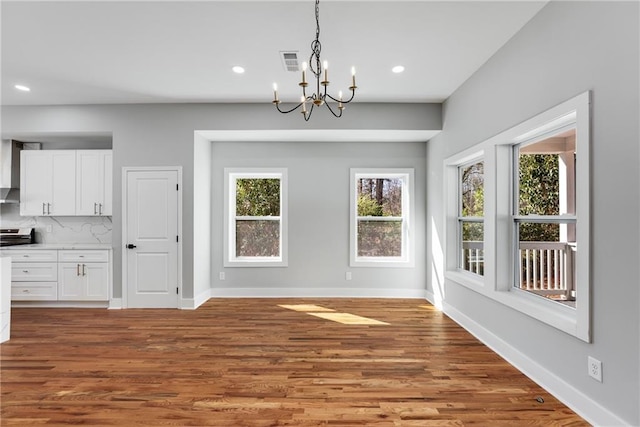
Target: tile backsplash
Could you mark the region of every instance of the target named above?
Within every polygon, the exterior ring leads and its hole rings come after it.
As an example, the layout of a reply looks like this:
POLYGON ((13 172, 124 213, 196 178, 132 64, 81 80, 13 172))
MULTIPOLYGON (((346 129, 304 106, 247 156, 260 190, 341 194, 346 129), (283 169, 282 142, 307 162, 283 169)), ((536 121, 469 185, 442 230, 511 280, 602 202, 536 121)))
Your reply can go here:
POLYGON ((15 228, 32 227, 35 231, 35 239, 37 243, 99 243, 110 244, 112 240, 112 217, 84 217, 72 216, 50 217, 41 217, 19 216, 19 204, 0 204, 0 228, 15 228))

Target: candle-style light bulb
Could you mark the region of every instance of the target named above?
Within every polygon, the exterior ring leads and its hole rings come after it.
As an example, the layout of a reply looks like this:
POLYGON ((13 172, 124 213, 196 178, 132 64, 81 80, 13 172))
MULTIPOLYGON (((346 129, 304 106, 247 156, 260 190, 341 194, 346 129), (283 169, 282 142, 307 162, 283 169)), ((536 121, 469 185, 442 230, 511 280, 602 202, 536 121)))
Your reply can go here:
POLYGON ((356 87, 355 78, 355 67, 353 67, 351 68, 352 76, 352 87, 354 88, 356 87))
POLYGON ((306 83, 306 76, 307 64, 308 63, 304 62, 302 64, 302 83, 306 83))
POLYGON ((340 102, 341 102, 343 98, 343 94, 342 91, 339 91, 339 98, 340 102))
POLYGON ((326 61, 323 62, 324 74, 324 80, 328 82, 328 62, 326 61))
POLYGON ((277 103, 278 99, 277 88, 277 83, 273 83, 274 98, 274 102, 275 100, 277 103))

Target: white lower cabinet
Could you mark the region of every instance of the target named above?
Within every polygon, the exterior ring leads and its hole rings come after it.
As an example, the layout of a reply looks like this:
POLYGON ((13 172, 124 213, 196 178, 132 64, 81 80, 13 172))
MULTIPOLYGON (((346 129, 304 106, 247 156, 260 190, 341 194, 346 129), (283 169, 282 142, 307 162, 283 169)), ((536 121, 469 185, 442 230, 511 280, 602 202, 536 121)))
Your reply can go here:
POLYGON ((60 263, 58 270, 58 299, 69 301, 97 301, 108 300, 108 290, 109 272, 107 263, 60 263))
POLYGON ((73 250, 34 250, 11 250, 4 254, 12 256, 11 293, 11 300, 16 301, 109 301, 111 270, 110 251, 105 249, 73 250))

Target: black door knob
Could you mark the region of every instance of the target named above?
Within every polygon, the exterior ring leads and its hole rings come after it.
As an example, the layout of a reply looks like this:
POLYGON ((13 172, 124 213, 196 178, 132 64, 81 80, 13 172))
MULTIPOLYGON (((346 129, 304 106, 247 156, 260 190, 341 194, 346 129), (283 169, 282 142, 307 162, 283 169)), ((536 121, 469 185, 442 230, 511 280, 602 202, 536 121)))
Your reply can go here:
POLYGON ((131 249, 136 248, 137 246, 133 244, 128 244, 127 243, 126 248, 131 249))

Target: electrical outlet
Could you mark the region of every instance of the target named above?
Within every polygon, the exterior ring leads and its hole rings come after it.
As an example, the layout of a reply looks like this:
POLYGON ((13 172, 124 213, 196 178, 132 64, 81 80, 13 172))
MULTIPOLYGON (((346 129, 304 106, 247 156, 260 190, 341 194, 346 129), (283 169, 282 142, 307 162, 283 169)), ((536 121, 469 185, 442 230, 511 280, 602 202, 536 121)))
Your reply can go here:
POLYGON ((602 375, 602 362, 590 356, 588 358, 588 373, 591 377, 597 381, 603 382, 602 375))
POLYGON ((351 280, 352 278, 352 273, 350 272, 346 272, 345 275, 345 280, 351 280))
POLYGON ((225 280, 225 272, 220 272, 219 275, 219 280, 225 280))

